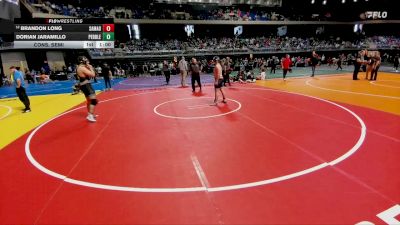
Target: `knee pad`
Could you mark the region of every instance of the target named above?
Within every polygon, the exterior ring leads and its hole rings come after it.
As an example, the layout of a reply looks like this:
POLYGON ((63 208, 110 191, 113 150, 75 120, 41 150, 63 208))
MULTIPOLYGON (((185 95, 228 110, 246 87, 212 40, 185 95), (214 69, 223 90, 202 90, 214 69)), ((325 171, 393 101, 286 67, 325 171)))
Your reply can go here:
POLYGON ((95 106, 96 105, 98 104, 98 100, 96 99, 90 99, 90 104, 95 106))

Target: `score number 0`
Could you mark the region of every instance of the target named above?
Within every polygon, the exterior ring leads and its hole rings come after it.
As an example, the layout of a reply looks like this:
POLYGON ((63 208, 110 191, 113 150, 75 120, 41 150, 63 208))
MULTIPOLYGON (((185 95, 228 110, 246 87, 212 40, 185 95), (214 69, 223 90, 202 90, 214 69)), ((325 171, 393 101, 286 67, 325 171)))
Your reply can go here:
POLYGON ((114 32, 114 24, 103 24, 103 32, 114 32))

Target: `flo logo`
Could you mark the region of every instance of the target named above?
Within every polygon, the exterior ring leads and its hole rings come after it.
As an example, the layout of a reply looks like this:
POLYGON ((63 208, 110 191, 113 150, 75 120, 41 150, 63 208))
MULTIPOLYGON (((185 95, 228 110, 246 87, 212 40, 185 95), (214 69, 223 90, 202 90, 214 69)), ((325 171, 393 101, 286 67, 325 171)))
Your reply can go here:
POLYGON ((366 19, 383 19, 387 18, 388 14, 386 11, 369 11, 365 12, 365 15, 366 19))

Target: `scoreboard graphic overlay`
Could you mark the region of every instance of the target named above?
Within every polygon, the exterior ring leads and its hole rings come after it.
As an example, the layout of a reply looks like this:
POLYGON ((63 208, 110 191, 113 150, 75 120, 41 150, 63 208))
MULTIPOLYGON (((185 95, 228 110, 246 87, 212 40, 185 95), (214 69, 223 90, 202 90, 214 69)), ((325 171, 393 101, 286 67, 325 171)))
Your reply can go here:
POLYGON ((33 49, 52 49, 50 48, 58 49, 62 48, 69 49, 83 49, 88 48, 92 49, 97 48, 114 48, 114 24, 113 19, 88 19, 70 18, 66 19, 62 18, 54 18, 48 19, 15 20, 14 47, 16 48, 33 49))

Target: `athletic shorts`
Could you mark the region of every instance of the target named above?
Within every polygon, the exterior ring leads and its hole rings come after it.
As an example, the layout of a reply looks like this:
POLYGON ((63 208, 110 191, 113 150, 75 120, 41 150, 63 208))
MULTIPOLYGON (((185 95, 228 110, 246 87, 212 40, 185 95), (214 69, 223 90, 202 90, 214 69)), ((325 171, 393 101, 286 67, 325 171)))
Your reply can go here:
POLYGON ((87 97, 94 96, 95 94, 95 92, 91 84, 92 83, 86 83, 88 84, 80 85, 80 89, 84 94, 87 97))
POLYGON ((218 84, 214 84, 215 88, 222 88, 223 84, 223 79, 219 79, 217 83, 218 84))

